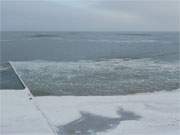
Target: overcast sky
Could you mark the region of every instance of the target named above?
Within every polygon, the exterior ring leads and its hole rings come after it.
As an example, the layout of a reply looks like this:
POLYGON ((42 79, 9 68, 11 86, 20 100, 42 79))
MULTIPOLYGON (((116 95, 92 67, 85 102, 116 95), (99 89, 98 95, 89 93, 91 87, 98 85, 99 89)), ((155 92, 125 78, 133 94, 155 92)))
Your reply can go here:
POLYGON ((175 31, 179 30, 179 24, 180 20, 179 16, 179 12, 180 0, 129 0, 1 0, 1 30, 7 30, 11 31, 15 30, 28 31, 88 31, 149 31, 175 31))

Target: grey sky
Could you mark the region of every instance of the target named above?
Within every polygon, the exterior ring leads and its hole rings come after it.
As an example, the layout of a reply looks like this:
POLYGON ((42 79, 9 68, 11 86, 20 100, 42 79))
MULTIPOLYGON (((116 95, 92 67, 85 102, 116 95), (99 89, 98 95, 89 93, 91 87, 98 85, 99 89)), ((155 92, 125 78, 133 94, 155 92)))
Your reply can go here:
POLYGON ((63 0, 1 0, 1 30, 18 30, 35 31, 33 30, 42 31, 56 31, 54 30, 63 31, 143 31, 147 30, 154 31, 175 31, 179 30, 179 20, 180 22, 179 13, 179 0, 125 0, 63 0))

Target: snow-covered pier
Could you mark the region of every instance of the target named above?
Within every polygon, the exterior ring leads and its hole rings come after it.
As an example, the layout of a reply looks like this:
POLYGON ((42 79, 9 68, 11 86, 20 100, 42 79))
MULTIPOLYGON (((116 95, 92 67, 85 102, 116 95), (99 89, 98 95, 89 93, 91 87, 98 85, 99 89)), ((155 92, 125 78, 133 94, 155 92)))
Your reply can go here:
POLYGON ((33 97, 30 92, 29 90, 24 84, 21 79, 17 76, 16 72, 10 64, 5 64, 1 69, 0 74, 1 78, 0 101, 1 106, 0 109, 0 134, 5 135, 53 135, 56 133, 55 132, 48 120, 43 114, 38 107, 33 99, 33 97), (12 83, 11 85, 9 82, 10 80, 12 83))

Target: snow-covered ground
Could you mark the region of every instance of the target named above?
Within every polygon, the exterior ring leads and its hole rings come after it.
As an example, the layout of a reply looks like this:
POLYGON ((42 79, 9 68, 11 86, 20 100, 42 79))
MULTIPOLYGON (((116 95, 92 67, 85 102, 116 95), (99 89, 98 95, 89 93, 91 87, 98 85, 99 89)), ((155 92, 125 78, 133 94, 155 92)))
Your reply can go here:
POLYGON ((48 123, 39 110, 37 109, 32 100, 29 100, 27 90, 0 90, 0 135, 54 135, 54 134, 48 123))
POLYGON ((53 134, 52 129, 57 131, 58 135, 176 135, 180 134, 180 89, 173 91, 169 92, 165 91, 150 93, 146 93, 133 95, 121 96, 49 96, 35 97, 30 101, 27 94, 25 90, 1 90, 0 93, 1 105, 0 110, 1 114, 0 121, 0 130, 2 135, 48 135, 53 134))
POLYGON ((49 120, 57 129, 58 135, 176 135, 180 134, 180 89, 173 91, 169 92, 165 91, 132 95, 122 96, 61 96, 48 96, 36 97, 35 99, 41 109, 46 115, 49 120))

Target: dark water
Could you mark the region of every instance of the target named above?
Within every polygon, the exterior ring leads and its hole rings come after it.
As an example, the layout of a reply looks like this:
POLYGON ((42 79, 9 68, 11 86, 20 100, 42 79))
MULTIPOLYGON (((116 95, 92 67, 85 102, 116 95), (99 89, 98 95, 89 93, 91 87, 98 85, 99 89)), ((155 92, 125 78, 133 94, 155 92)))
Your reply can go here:
POLYGON ((141 92, 148 92, 164 90, 174 90, 179 88, 179 78, 180 74, 179 65, 179 49, 180 45, 178 32, 3 32, 1 35, 1 62, 12 61, 18 72, 28 86, 32 91, 34 95, 106 95, 129 94, 141 92))
POLYGON ((129 58, 133 59, 148 58, 158 59, 170 61, 178 60, 179 58, 178 54, 179 50, 179 32, 163 33, 158 32, 154 33, 149 33, 135 32, 128 33, 108 32, 104 33, 90 32, 2 32, 1 35, 1 41, 2 57, 1 61, 26 61, 37 60, 60 61, 68 61, 89 60, 96 60, 118 58, 129 58))
POLYGON ((9 63, 4 63, 4 64, 0 66, 0 89, 23 89, 25 88, 21 81, 20 81, 18 77, 9 63))

